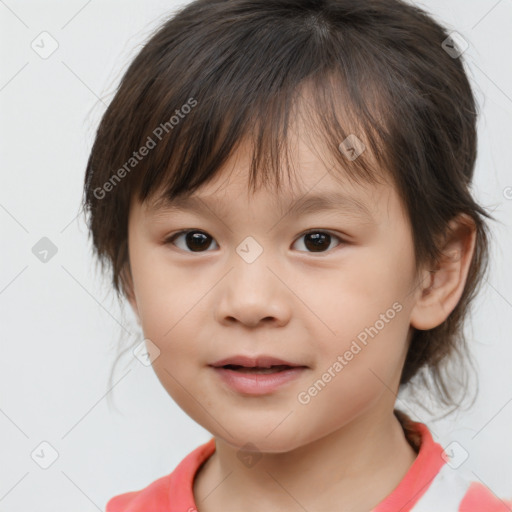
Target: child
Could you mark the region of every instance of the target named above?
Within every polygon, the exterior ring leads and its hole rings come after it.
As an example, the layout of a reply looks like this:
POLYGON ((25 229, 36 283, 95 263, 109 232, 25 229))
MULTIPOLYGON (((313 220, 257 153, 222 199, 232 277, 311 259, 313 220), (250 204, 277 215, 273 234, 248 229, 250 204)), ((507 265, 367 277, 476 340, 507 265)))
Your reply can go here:
POLYGON ((181 9, 156 31, 129 67, 99 127, 86 170, 85 200, 94 247, 101 263, 111 267, 115 291, 128 299, 142 328, 147 358, 165 389, 189 416, 213 434, 211 440, 193 450, 173 471, 142 489, 111 498, 106 512, 205 512, 301 510, 321 512, 506 512, 512 507, 479 481, 471 481, 461 464, 434 441, 428 427, 394 408, 397 391, 430 374, 443 404, 456 405, 452 376, 442 373, 446 361, 468 352, 462 330, 465 317, 486 268, 488 251, 487 212, 472 199, 470 188, 476 155, 476 104, 461 61, 461 43, 422 10, 397 0, 196 0, 181 9))

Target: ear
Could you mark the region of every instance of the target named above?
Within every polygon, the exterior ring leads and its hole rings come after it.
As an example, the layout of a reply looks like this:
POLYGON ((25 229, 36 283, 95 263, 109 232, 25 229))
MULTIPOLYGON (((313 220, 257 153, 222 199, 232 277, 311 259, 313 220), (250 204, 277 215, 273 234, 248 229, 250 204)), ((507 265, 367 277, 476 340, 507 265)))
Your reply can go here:
POLYGON ((138 324, 141 325, 141 321, 135 296, 132 276, 129 262, 126 262, 124 266, 120 272, 120 279, 123 292, 129 302, 136 317, 138 324))
POLYGON ((424 286, 420 289, 419 294, 411 314, 411 326, 420 330, 428 330, 436 327, 444 322, 457 305, 463 293, 474 251, 476 236, 476 230, 474 222, 470 217, 462 213, 450 222, 442 244, 442 254, 435 270, 423 270, 423 280, 424 286))

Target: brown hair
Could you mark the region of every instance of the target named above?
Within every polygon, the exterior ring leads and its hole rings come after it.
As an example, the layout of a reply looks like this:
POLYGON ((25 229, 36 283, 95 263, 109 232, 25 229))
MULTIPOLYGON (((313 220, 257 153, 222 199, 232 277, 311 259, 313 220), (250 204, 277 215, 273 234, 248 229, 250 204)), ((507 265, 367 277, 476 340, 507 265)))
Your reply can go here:
MULTIPOLYGON (((488 233, 484 217, 494 218, 473 200, 470 189, 476 156, 476 104, 461 58, 451 55, 441 46, 450 34, 422 9, 398 0, 195 0, 174 13, 155 31, 128 68, 99 125, 87 165, 84 192, 84 205, 96 255, 104 268, 112 270, 112 283, 120 300, 126 292, 126 277, 129 273, 127 226, 130 200, 136 192, 139 200, 174 198, 191 193, 211 179, 244 139, 255 142, 249 181, 254 190, 258 179, 280 186, 281 158, 288 155, 288 121, 301 114, 313 134, 323 138, 334 160, 331 174, 343 175, 359 182, 378 182, 382 176, 391 178, 410 219, 417 267, 435 263, 442 255, 439 241, 447 232, 449 220, 462 213, 471 218, 476 228, 476 246, 463 295, 446 321, 432 330, 414 330, 400 382, 401 388, 415 379, 423 386, 435 386, 434 394, 445 405, 456 405, 452 388, 454 374, 442 372, 445 361, 469 356, 462 325, 488 266, 488 233), (368 148, 353 160, 340 151, 340 143, 353 134, 368 148)), ((463 380, 458 391, 466 392, 463 380)))

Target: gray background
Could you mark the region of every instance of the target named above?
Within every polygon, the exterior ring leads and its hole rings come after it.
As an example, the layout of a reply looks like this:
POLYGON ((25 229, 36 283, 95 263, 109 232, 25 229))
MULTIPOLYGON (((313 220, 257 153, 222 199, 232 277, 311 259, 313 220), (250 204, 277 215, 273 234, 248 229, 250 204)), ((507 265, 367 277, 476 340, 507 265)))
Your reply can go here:
MULTIPOLYGON (((210 434, 182 412, 164 391, 153 372, 130 356, 117 369, 112 390, 107 383, 121 332, 134 344, 138 328, 130 310, 121 311, 106 281, 97 273, 79 208, 86 160, 97 124, 123 72, 153 28, 179 3, 168 1, 66 1, 0 0, 1 67, 0 74, 0 222, 2 237, 0 276, 1 344, 0 387, 0 512, 78 510, 85 512, 103 510, 107 499, 116 494, 141 488, 173 470, 187 453, 210 438, 210 434), (58 251, 43 264, 31 250, 45 236, 58 251), (48 460, 52 450, 39 446, 46 440, 59 455, 49 468, 43 470, 30 455, 48 460), (32 48, 32 44, 49 49, 51 42, 44 30, 59 44, 55 52, 44 59, 32 48)), ((468 326, 474 357, 479 366, 481 394, 472 410, 436 422, 403 399, 397 405, 420 421, 428 423, 437 441, 446 447, 454 440, 470 454, 461 467, 502 497, 511 497, 512 451, 512 384, 511 375, 512 281, 511 260, 512 178, 512 73, 509 59, 512 48, 512 3, 506 0, 450 1, 432 0, 419 4, 471 43, 464 55, 481 109, 478 156, 474 191, 481 203, 503 223, 492 223, 494 234, 490 277, 477 301, 472 326, 468 326)))

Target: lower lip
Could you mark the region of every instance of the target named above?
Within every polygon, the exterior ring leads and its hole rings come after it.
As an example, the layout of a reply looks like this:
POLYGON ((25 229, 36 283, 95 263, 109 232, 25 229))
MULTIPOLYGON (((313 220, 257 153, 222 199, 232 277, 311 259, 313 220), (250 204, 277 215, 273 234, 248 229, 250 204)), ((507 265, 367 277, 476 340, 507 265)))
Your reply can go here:
POLYGON ((232 370, 220 367, 212 367, 215 371, 226 384, 237 392, 252 395, 262 395, 271 393, 275 391, 280 387, 301 375, 306 368, 304 367, 295 367, 278 372, 265 374, 247 373, 232 370))

